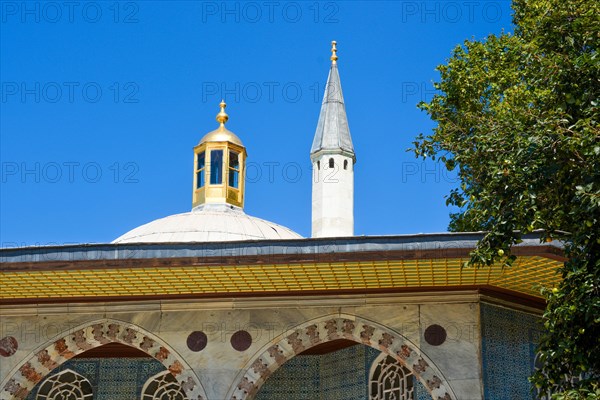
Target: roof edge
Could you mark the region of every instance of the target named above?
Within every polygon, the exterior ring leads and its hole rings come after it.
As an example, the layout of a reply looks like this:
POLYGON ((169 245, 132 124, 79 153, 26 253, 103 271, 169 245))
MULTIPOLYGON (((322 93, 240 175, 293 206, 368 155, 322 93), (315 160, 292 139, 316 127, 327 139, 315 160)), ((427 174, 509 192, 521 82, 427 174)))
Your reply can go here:
MULTIPOLYGON (((315 238, 213 242, 123 243, 88 244, 40 247, 5 248, 0 250, 1 271, 7 270, 9 264, 13 265, 21 263, 36 264, 66 264, 84 261, 92 262, 99 261, 168 258, 206 258, 217 257, 230 259, 234 257, 271 257, 277 256, 301 258, 334 255, 339 258, 342 254, 379 252, 388 255, 392 252, 418 253, 429 252, 440 252, 449 254, 456 250, 468 253, 486 233, 482 232, 449 233, 376 236, 362 236, 331 238, 315 238)), ((564 261, 563 245, 560 241, 542 242, 543 231, 523 235, 523 242, 513 247, 513 252, 539 255, 564 261)))

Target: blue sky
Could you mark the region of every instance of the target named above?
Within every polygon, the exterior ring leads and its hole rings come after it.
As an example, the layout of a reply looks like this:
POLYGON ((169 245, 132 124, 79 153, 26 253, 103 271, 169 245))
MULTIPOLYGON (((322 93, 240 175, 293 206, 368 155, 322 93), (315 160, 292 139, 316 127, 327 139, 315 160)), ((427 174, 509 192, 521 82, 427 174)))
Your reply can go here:
POLYGON ((0 1, 0 45, 1 213, 0 240, 3 247, 56 244, 108 242, 134 227, 171 214, 189 211, 192 197, 193 147, 205 133, 214 129, 221 96, 228 102, 229 128, 241 137, 247 147, 249 163, 245 212, 286 226, 305 236, 310 236, 311 185, 309 153, 329 68, 330 40, 337 40, 340 72, 347 112, 357 158, 355 170, 355 231, 357 235, 397 234, 446 231, 449 219, 444 197, 456 183, 455 176, 435 162, 422 162, 406 151, 418 133, 429 133, 434 124, 415 105, 421 100, 431 100, 437 67, 449 57, 453 47, 465 40, 512 30, 509 1, 443 1, 375 2, 348 1, 298 2, 293 1, 205 2, 179 1, 38 2, 0 1))

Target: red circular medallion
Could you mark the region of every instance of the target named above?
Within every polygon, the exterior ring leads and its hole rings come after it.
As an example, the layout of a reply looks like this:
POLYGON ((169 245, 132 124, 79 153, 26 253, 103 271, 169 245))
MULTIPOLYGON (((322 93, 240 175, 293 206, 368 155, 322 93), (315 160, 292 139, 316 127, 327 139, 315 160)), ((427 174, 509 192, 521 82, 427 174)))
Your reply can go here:
POLYGON ((238 351, 244 351, 248 349, 252 343, 252 337, 247 331, 241 330, 233 334, 231 338, 231 344, 234 349, 238 351))
POLYGON ((446 331, 441 325, 434 324, 427 327, 424 333, 424 336, 427 343, 433 346, 438 346, 444 343, 446 339, 447 335, 446 331))
POLYGON ((191 351, 198 352, 202 350, 206 347, 207 343, 207 337, 205 333, 201 331, 194 331, 188 336, 187 341, 187 346, 191 351))
POLYGON ((13 337, 12 336, 8 336, 1 339, 0 340, 0 356, 5 357, 9 357, 16 353, 16 352, 18 348, 18 344, 17 340, 13 337))

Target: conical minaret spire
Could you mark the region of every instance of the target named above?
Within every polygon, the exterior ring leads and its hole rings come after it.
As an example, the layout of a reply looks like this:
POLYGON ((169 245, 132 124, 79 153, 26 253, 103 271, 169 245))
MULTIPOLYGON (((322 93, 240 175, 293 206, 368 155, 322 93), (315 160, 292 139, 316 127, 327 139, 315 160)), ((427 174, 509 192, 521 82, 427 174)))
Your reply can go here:
POLYGON ((333 40, 331 51, 331 65, 317 126, 310 154, 313 167, 314 178, 312 185, 312 237, 322 237, 352 236, 354 232, 353 223, 353 176, 354 164, 356 160, 348 123, 337 64, 337 42, 333 40))
POLYGON ((317 127, 314 138, 311 150, 311 157, 321 151, 327 151, 338 150, 343 152, 355 160, 354 150, 348 124, 339 74, 337 66, 337 42, 332 40, 332 47, 331 66, 324 95, 317 127))

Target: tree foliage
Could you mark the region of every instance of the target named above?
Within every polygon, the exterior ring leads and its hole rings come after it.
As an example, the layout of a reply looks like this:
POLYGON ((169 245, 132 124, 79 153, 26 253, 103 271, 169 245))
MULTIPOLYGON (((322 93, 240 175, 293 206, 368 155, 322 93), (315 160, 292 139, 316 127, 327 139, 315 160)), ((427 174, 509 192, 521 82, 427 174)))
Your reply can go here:
POLYGON ((438 67, 442 79, 434 85, 439 91, 430 102, 418 105, 438 124, 428 136, 419 135, 413 149, 417 156, 438 159, 450 170, 456 169, 462 185, 448 194, 447 204, 459 207, 459 212, 451 214, 450 229, 456 231, 487 231, 471 255, 470 264, 479 267, 500 262, 508 266, 515 260, 510 247, 520 242, 521 234, 542 228, 545 238, 564 241, 567 260, 559 272, 563 278, 558 287, 544 289, 548 304, 543 318, 546 331, 539 346, 540 358, 544 365, 531 379, 542 392, 565 393, 569 390, 596 393, 592 385, 600 380, 600 130, 599 126, 600 76, 600 2, 591 0, 513 0, 515 34, 490 35, 484 40, 469 40, 456 47, 447 63, 438 67))

